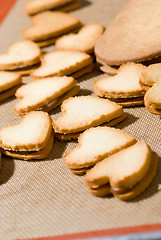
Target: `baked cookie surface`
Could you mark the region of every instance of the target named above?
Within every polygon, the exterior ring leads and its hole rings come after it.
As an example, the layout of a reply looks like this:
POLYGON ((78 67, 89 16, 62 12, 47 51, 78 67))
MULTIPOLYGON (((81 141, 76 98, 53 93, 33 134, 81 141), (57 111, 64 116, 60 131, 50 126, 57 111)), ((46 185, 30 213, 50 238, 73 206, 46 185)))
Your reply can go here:
POLYGON ((117 66, 130 61, 141 62, 150 59, 155 58, 161 55, 161 33, 157 30, 161 25, 159 25, 161 22, 161 14, 160 16, 161 7, 160 0, 152 1, 154 0, 144 0, 140 1, 130 0, 127 4, 116 17, 110 25, 106 29, 104 33, 96 42, 95 47, 95 51, 96 57, 106 64, 109 65, 115 65, 117 66))
POLYGON ((41 59, 41 65, 38 69, 34 70, 31 74, 31 77, 35 79, 47 77, 52 76, 57 76, 70 75, 76 73, 77 73, 77 71, 81 70, 91 65, 93 61, 90 55, 87 54, 82 52, 77 51, 61 50, 56 50, 58 51, 54 51, 44 54, 41 59))
POLYGON ((141 64, 132 63, 128 63, 123 65, 117 70, 117 74, 114 76, 109 77, 105 77, 101 79, 96 80, 94 83, 94 90, 96 95, 102 97, 108 98, 124 106, 144 105, 143 104, 144 102, 143 97, 145 93, 145 92, 142 88, 139 83, 140 76, 146 67, 141 64))
POLYGON ((63 76, 65 77, 54 77, 46 78, 29 82, 28 84, 22 86, 16 91, 15 96, 21 100, 16 104, 14 108, 17 114, 24 114, 33 110, 38 110, 38 109, 43 107, 46 105, 51 104, 55 99, 55 101, 64 94, 68 92, 70 90, 75 86, 76 82, 72 77, 67 77, 63 76))
POLYGON ((140 78, 140 82, 139 82, 142 88, 146 91, 156 83, 159 82, 161 82, 161 63, 155 63, 157 64, 152 64, 145 68, 145 70, 141 73, 140 78))
POLYGON ((61 35, 69 32, 80 26, 80 22, 79 19, 69 14, 57 11, 51 12, 53 11, 47 11, 40 13, 32 17, 31 24, 31 26, 27 28, 23 31, 23 38, 37 42, 55 37, 59 37, 61 35))
POLYGON ((73 33, 63 36, 57 40, 55 44, 57 49, 63 50, 61 49, 68 50, 76 50, 88 53, 93 53, 94 49, 94 46, 95 42, 98 38, 103 32, 104 31, 104 27, 100 24, 92 23, 94 24, 88 24, 82 27, 80 31, 76 34, 73 33))
POLYGON ((156 154, 152 152, 144 140, 141 140, 133 145, 114 154, 103 160, 95 165, 92 169, 88 171, 85 177, 86 184, 91 192, 97 196, 103 196, 108 195, 111 193, 115 196, 122 200, 129 200, 135 197, 144 191, 149 185, 154 177, 156 173, 158 159, 156 154))
POLYGON ((74 149, 66 153, 64 157, 65 163, 68 168, 73 172, 78 174, 83 173, 85 173, 89 168, 93 167, 96 163, 100 161, 106 157, 114 153, 135 143, 136 141, 134 138, 125 132, 121 131, 120 129, 116 129, 111 127, 94 127, 96 128, 91 128, 85 131, 80 135, 78 139, 79 145, 74 149))
POLYGON ((101 99, 97 97, 91 96, 81 96, 77 97, 74 97, 67 100, 62 103, 61 108, 62 112, 61 114, 58 118, 53 124, 54 129, 56 133, 66 134, 69 133, 75 133, 86 130, 87 128, 97 126, 103 124, 105 124, 122 116, 123 115, 123 111, 122 107, 117 104, 106 99, 101 99))
POLYGON ((41 111, 32 111, 22 118, 21 122, 17 125, 13 125, 2 127, 0 130, 0 147, 6 150, 19 151, 37 151, 45 147, 51 135, 52 130, 51 119, 49 115, 48 114, 41 111))
POLYGON ((9 47, 8 49, 8 53, 0 55, 0 70, 7 70, 22 69, 22 68, 34 65, 40 62, 41 51, 39 47, 33 42, 29 40, 23 40, 16 42, 9 47))
POLYGON ((22 80, 21 75, 17 73, 15 73, 4 71, 0 71, 0 101, 2 101, 14 95, 17 89, 21 86, 22 80))
POLYGON ((149 112, 154 114, 161 115, 161 83, 157 82, 159 83, 157 83, 146 92, 144 99, 145 106, 149 112))

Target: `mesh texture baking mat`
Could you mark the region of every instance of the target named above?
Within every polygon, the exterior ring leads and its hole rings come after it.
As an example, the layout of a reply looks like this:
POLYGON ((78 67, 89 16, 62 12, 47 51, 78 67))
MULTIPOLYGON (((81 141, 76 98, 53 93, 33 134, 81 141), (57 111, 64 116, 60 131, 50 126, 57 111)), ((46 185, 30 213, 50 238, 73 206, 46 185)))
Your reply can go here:
MULTIPOLYGON (((158 191, 158 186, 161 182, 161 120, 160 116, 152 115, 143 107, 137 107, 133 108, 123 108, 127 114, 127 118, 116 127, 128 132, 138 140, 144 138, 154 152, 155 150, 159 156, 159 164, 156 177, 152 183, 146 191, 132 201, 128 202, 122 202, 114 197, 102 198, 98 198, 91 195, 88 191, 85 185, 83 176, 76 176, 69 171, 66 167, 63 160, 63 155, 68 151, 77 145, 77 141, 67 142, 61 142, 55 141, 51 153, 46 160, 40 161, 24 161, 2 157, 2 168, 0 172, 0 240, 32 238, 37 237, 50 236, 98 230, 141 225, 161 223, 161 209, 160 205, 161 191, 158 191)), ((127 0, 93 0, 87 1, 83 0, 81 8, 70 13, 79 18, 82 23, 90 23, 97 22, 107 26, 124 5, 126 4, 127 0)), ((27 0, 19 0, 14 6, 0 28, 0 52, 4 53, 7 49, 9 45, 18 40, 22 39, 21 34, 23 30, 30 25, 30 19, 24 14, 23 7, 27 0)), ((14 105, 18 101, 14 96, 0 104, 0 127, 10 124, 15 124, 19 122, 20 118, 13 110, 14 105)), ((98 70, 79 79, 78 82, 81 87, 81 95, 93 94, 93 82, 101 77, 105 75, 98 70)), ((54 121, 60 113, 60 108, 57 108, 53 111, 49 113, 54 121)), ((55 48, 52 46, 44 49, 44 51, 49 51, 55 48)), ((30 77, 24 77, 23 81, 28 82, 30 77)))

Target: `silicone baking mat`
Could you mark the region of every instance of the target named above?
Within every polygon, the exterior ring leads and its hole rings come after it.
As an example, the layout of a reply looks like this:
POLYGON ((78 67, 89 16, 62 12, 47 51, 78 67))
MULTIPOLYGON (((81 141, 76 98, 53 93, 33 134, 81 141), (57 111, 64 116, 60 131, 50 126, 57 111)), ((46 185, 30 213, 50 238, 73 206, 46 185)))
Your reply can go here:
MULTIPOLYGON (((148 113, 144 107, 124 108, 124 110, 127 114, 126 120, 115 126, 129 133, 138 140, 144 138, 153 150, 157 152, 159 156, 159 164, 157 174, 154 180, 147 190, 133 201, 127 202, 123 202, 113 197, 107 198, 98 198, 91 195, 88 191, 84 183, 84 176, 74 176, 66 167, 63 160, 63 155, 68 151, 78 145, 76 141, 62 143, 55 140, 51 153, 45 161, 27 161, 13 160, 3 156, 2 159, 2 168, 0 171, 0 240, 17 239, 29 239, 33 238, 42 239, 103 239, 107 239, 113 236, 125 236, 130 239, 130 235, 140 240, 140 233, 148 233, 145 239, 152 238, 161 238, 161 209, 160 205, 161 193, 158 189, 159 184, 161 184, 161 117, 148 113)), ((22 32, 26 27, 30 25, 30 18, 25 15, 23 8, 26 0, 11 1, 11 4, 8 0, 0 2, 0 17, 2 22, 0 28, 0 53, 6 52, 9 45, 22 38, 22 32), (8 7, 5 6, 8 1, 8 7)), ((109 24, 120 10, 127 2, 127 0, 83 0, 81 9, 70 12, 79 18, 83 24, 96 22, 101 23, 105 26, 109 24)), ((13 109, 17 99, 13 97, 0 104, 0 127, 10 124, 15 124, 19 122, 20 118, 13 109)), ((105 75, 98 70, 77 80, 81 87, 81 94, 86 95, 93 94, 93 82, 101 77, 105 75)), ((60 113, 60 107, 49 113, 54 121, 60 113)), ((54 45, 43 50, 50 51, 54 49, 54 45)), ((24 77, 23 81, 28 82, 30 77, 24 77)))

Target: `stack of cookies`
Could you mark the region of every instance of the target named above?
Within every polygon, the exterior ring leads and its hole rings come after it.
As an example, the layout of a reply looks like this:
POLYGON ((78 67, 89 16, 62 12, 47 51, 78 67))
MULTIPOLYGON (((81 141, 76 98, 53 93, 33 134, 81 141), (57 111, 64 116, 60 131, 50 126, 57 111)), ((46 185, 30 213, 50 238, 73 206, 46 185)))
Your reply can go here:
POLYGON ((101 161, 108 156, 115 153, 122 149, 127 147, 130 146, 136 142, 135 138, 124 132, 119 129, 114 128, 105 126, 101 127, 99 126, 97 127, 89 128, 81 134, 80 135, 78 139, 78 146, 70 151, 66 153, 64 157, 65 163, 68 168, 72 173, 80 175, 84 174, 91 168, 96 164, 101 161))
POLYGON ((144 89, 146 91, 151 88, 154 84, 161 82, 161 63, 158 63, 150 65, 149 66, 145 68, 143 72, 141 73, 139 82, 143 90, 144 89))

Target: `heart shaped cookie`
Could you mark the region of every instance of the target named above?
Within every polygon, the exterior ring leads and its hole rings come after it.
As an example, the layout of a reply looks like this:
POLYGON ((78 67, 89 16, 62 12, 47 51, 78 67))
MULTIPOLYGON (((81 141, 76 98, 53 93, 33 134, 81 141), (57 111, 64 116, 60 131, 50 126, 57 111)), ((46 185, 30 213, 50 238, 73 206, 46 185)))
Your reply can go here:
POLYGON ((6 150, 19 151, 37 151, 45 147, 49 140, 51 136, 52 128, 51 120, 50 116, 46 113, 41 111, 32 111, 22 118, 22 119, 20 123, 21 124, 2 127, 0 130, 0 147, 6 150))
POLYGON ((68 77, 64 76, 65 77, 54 77, 46 78, 39 80, 32 81, 27 84, 20 87, 16 92, 15 96, 21 100, 16 104, 14 108, 17 113, 21 115, 33 110, 37 110, 42 107, 46 105, 50 104, 54 101, 55 101, 64 94, 66 93, 74 87, 76 82, 72 77, 68 77))
POLYGON ((59 37, 63 34, 68 33, 73 30, 79 27, 80 25, 80 20, 75 17, 69 14, 61 12, 55 11, 47 11, 40 13, 32 17, 32 21, 31 26, 24 30, 23 34, 23 38, 38 42, 41 41, 51 38, 59 37))
MULTIPOLYGON (((68 136, 68 133, 70 138, 70 134, 76 134, 76 138, 79 136, 80 132, 85 130, 91 127, 97 126, 103 124, 110 124, 110 126, 114 125, 119 122, 123 120, 125 118, 122 107, 117 104, 106 99, 102 99, 97 97, 91 96, 80 96, 78 97, 72 97, 64 101, 62 105, 61 106, 62 113, 61 114, 58 118, 53 124, 56 138, 60 135, 68 136)), ((74 137, 73 135, 72 138, 74 137)))
POLYGON ((92 64, 92 60, 91 56, 85 53, 77 51, 62 50, 58 50, 56 51, 50 52, 43 55, 41 59, 41 66, 35 70, 31 72, 31 77, 35 79, 47 77, 52 76, 57 76, 70 75, 76 73, 78 73, 79 70, 83 70, 84 69, 92 64))
POLYGON ((8 53, 0 55, 0 70, 8 70, 21 69, 25 67, 30 66, 37 64, 40 60, 41 52, 39 47, 34 42, 27 40, 22 40, 20 41, 19 41, 10 46, 8 50, 8 53))
POLYGON ((55 44, 57 49, 64 50, 76 50, 88 53, 92 53, 94 49, 94 46, 95 42, 99 36, 103 33, 104 29, 104 27, 100 24, 92 23, 94 24, 88 24, 83 27, 82 28, 77 34, 72 33, 68 35, 66 35, 58 39, 55 44))
POLYGON ((129 200, 135 197, 144 191, 149 185, 154 177, 156 173, 158 159, 157 154, 153 153, 148 146, 145 141, 146 140, 141 140, 133 145, 114 154, 106 158, 100 162, 96 164, 93 168, 88 171, 85 177, 85 181, 91 192, 97 196, 105 196, 111 194, 111 193, 117 197, 122 200, 129 200))
POLYGON ((102 97, 108 98, 116 102, 121 105, 126 106, 142 105, 144 102, 143 95, 144 97, 145 92, 142 88, 139 83, 140 76, 142 72, 147 68, 141 64, 132 63, 128 63, 123 65, 118 69, 117 74, 117 75, 109 77, 105 77, 94 82, 94 90, 96 95, 102 97))
POLYGON ((0 71, 0 93, 5 91, 15 86, 16 85, 18 85, 22 80, 20 75, 15 73, 4 71, 0 71))
POLYGON ((96 163, 100 161, 106 157, 114 153, 135 143, 136 141, 134 138, 125 132, 124 132, 119 129, 117 129, 109 127, 94 127, 96 128, 91 128, 82 133, 78 139, 79 144, 76 148, 72 150, 65 154, 64 158, 66 165, 73 173, 77 174, 81 174, 86 172, 89 168, 93 167, 96 163))

